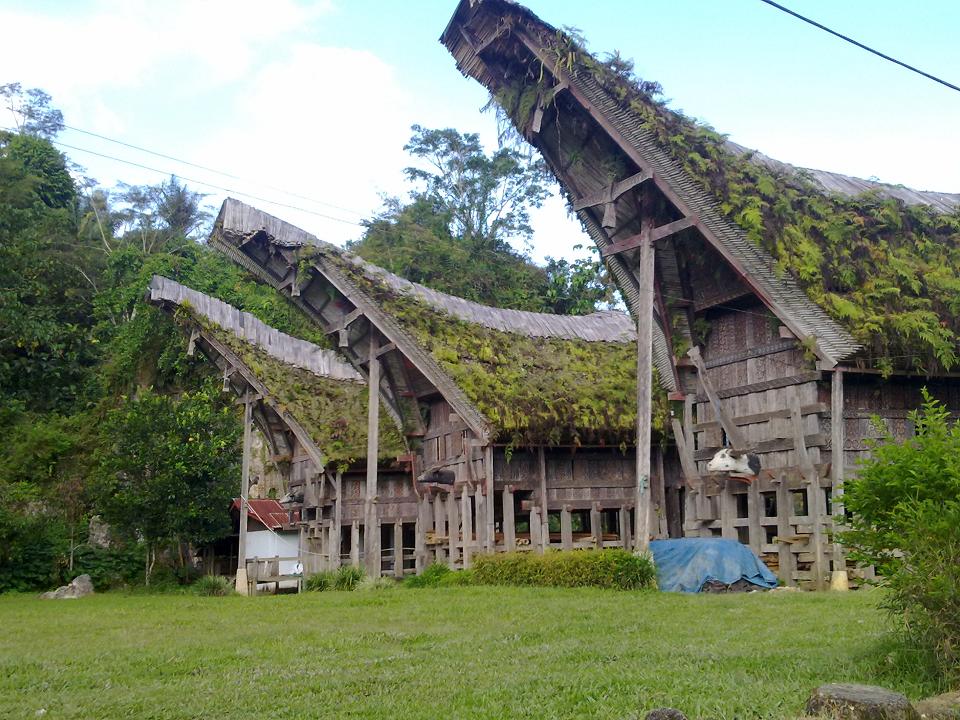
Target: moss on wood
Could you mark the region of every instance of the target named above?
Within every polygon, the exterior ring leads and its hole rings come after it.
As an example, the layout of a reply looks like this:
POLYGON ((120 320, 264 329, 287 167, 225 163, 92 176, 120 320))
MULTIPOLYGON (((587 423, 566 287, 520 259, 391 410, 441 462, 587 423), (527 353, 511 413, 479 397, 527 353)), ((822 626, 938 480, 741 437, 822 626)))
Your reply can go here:
MULTIPOLYGON (((368 295, 418 342, 461 389, 497 431, 497 441, 514 445, 549 444, 605 444, 625 447, 636 443, 636 344, 531 336, 497 330, 459 319, 408 294, 397 292, 376 276, 363 271, 362 267, 336 252, 328 252, 324 255, 338 266, 358 288, 368 295)), ((665 395, 655 397, 654 432, 663 432, 666 425, 667 407, 665 395)))
MULTIPOLYGON (((842 324, 865 349, 865 361, 881 369, 908 367, 933 372, 954 367, 960 355, 960 210, 944 214, 923 205, 912 205, 871 192, 855 197, 827 193, 801 172, 778 172, 754 161, 749 154, 734 154, 724 136, 704 124, 666 107, 658 84, 637 79, 631 63, 614 54, 603 63, 585 51, 583 40, 563 32, 541 32, 540 39, 553 49, 559 67, 595 79, 621 108, 633 113, 686 172, 716 199, 723 214, 742 228, 748 237, 771 254, 780 272, 794 274, 811 299, 842 324)), ((531 112, 525 99, 554 81, 538 60, 531 60, 527 67, 514 67, 513 80, 496 90, 495 98, 522 133, 526 130, 531 112)))
MULTIPOLYGON (((260 349, 219 328, 207 328, 217 339, 232 350, 266 387, 282 410, 288 411, 303 427, 329 462, 345 465, 366 457, 367 445, 368 386, 359 382, 322 377, 303 369, 281 362, 260 349)), ((393 459, 405 452, 403 439, 385 409, 381 405, 380 421, 379 456, 381 461, 393 459)))

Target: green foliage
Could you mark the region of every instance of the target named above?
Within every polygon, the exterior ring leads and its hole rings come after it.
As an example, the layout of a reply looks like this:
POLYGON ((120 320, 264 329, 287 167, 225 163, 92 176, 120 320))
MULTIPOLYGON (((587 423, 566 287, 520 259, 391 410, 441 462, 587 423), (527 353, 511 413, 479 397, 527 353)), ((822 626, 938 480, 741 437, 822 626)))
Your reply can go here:
POLYGON ((198 595, 222 597, 232 595, 235 593, 234 583, 227 577, 210 575, 205 575, 199 579, 193 584, 193 588, 198 595))
POLYGON ((444 578, 454 572, 447 565, 440 563, 432 563, 425 568, 420 574, 407 577, 403 582, 406 587, 413 588, 419 588, 434 587, 438 586, 444 578))
POLYGON ((558 551, 541 554, 530 552, 513 552, 479 556, 475 559, 473 580, 478 584, 503 585, 570 587, 597 587, 624 590, 634 590, 656 587, 656 576, 655 569, 649 557, 635 555, 623 550, 612 549, 597 551, 558 551))
POLYGON ((400 587, 398 581, 386 576, 380 576, 376 577, 364 576, 356 585, 355 590, 363 592, 390 590, 400 587))
POLYGON ((437 584, 440 587, 459 587, 470 586, 476 584, 476 575, 474 569, 468 568, 449 573, 441 577, 437 584))
POLYGON ((311 592, 324 592, 332 589, 336 578, 336 573, 332 571, 322 571, 309 576, 304 583, 304 590, 311 592))
POLYGON ((140 537, 150 546, 167 543, 202 543, 217 539, 229 531, 229 517, 226 511, 239 480, 239 451, 240 429, 235 408, 228 404, 216 382, 208 382, 198 391, 175 398, 144 389, 137 398, 129 398, 107 414, 102 425, 103 447, 97 468, 99 505, 107 522, 120 533, 132 538, 140 537))
POLYGON ((932 653, 942 671, 952 682, 960 678, 960 533, 960 422, 952 421, 949 411, 925 391, 923 407, 909 416, 916 429, 916 437, 899 443, 887 432, 861 467, 856 478, 846 481, 844 501, 853 515, 850 530, 842 535, 845 543, 854 550, 854 557, 862 563, 876 565, 890 591, 885 604, 901 622, 908 638, 932 653))
POLYGON ((347 565, 341 567, 336 571, 332 586, 332 590, 343 591, 352 591, 356 589, 365 576, 363 568, 347 565))
POLYGON ((0 503, 0 592, 45 590, 59 585, 61 577, 61 558, 65 555, 68 543, 66 530, 63 524, 37 513, 21 513, 12 511, 0 503))
POLYGON ((63 579, 68 580, 81 574, 89 574, 97 591, 102 591, 130 586, 142 581, 145 548, 140 544, 133 543, 116 544, 108 548, 93 547, 86 544, 81 545, 75 550, 73 570, 63 579))

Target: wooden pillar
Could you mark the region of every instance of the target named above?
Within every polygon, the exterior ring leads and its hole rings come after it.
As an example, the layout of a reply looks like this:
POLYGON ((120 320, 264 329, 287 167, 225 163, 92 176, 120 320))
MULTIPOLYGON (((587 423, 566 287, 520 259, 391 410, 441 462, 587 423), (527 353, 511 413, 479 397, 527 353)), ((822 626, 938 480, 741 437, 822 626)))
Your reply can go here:
POLYGON ((351 542, 350 551, 351 565, 354 567, 360 567, 360 528, 358 520, 353 520, 351 526, 351 542))
POLYGON ((543 553, 543 544, 541 536, 542 532, 542 525, 540 519, 540 510, 535 506, 530 509, 529 523, 530 537, 530 544, 532 549, 536 552, 543 553))
POLYGON ((591 531, 594 543, 597 549, 603 549, 603 540, 602 521, 599 503, 593 503, 590 512, 590 519, 591 531))
POLYGON ((563 550, 571 550, 573 546, 572 529, 572 521, 570 508, 567 504, 561 507, 561 541, 563 550))
POLYGON ((462 566, 465 570, 470 567, 472 538, 472 528, 473 518, 471 501, 466 485, 461 492, 461 512, 462 534, 462 566))
POLYGON ((733 525, 733 519, 735 515, 735 505, 732 494, 729 489, 730 479, 726 478, 721 482, 721 486, 717 496, 719 504, 719 509, 722 537, 730 539, 739 539, 733 525))
POLYGON ((432 500, 434 516, 434 529, 436 537, 438 540, 435 544, 435 562, 443 564, 446 560, 446 551, 443 545, 439 542, 439 538, 446 537, 449 535, 446 520, 446 509, 444 499, 437 494, 432 500))
POLYGON ((475 527, 475 532, 473 538, 475 545, 476 551, 482 551, 488 546, 486 534, 487 527, 486 518, 486 507, 487 499, 484 495, 483 488, 478 484, 473 494, 474 502, 474 506, 472 516, 472 527, 475 527))
POLYGON ((833 548, 833 571, 831 575, 831 589, 843 591, 849 589, 845 552, 843 546, 836 540, 836 533, 845 525, 845 513, 843 499, 843 485, 845 473, 845 455, 844 451, 845 439, 843 369, 836 368, 833 373, 831 385, 831 453, 832 495, 832 511, 833 529, 835 534, 833 548))
POLYGON ((812 525, 811 543, 814 560, 812 564, 814 585, 815 590, 824 590, 825 553, 824 555, 822 502, 823 493, 819 483, 819 475, 811 459, 807 450, 799 399, 795 391, 790 396, 791 408, 790 408, 795 450, 799 468, 806 482, 808 503, 807 501, 808 519, 812 525))
POLYGON ((398 578, 402 578, 404 574, 403 565, 404 560, 403 537, 403 528, 401 520, 397 519, 394 523, 393 530, 393 538, 394 546, 393 550, 394 560, 394 575, 398 578))
POLYGON ((338 469, 334 477, 335 502, 333 512, 332 526, 330 530, 330 543, 329 568, 333 571, 341 566, 341 534, 343 503, 342 484, 342 473, 338 469))
POLYGON ((247 537, 249 481, 251 457, 252 435, 252 401, 249 390, 246 390, 244 401, 242 461, 242 468, 239 516, 238 562, 235 583, 236 592, 245 596, 248 592, 248 587, 246 567, 246 543, 247 537))
POLYGON ((416 573, 419 574, 427 566, 426 533, 431 524, 432 519, 430 510, 429 501, 425 495, 419 499, 418 506, 418 515, 415 530, 415 565, 416 573))
POLYGON ((515 535, 516 531, 514 501, 514 495, 512 491, 512 486, 505 486, 502 494, 503 502, 502 514, 503 516, 503 533, 505 549, 508 552, 516 549, 516 539, 515 535))
POLYGON ((619 510, 619 521, 621 537, 624 549, 629 551, 632 550, 632 536, 630 520, 629 508, 622 506, 619 510))
POLYGON ((776 495, 777 499, 777 513, 779 569, 780 577, 787 586, 795 587, 796 583, 793 577, 793 572, 795 568, 795 557, 791 549, 791 544, 785 539, 793 534, 789 521, 791 513, 791 498, 785 473, 781 471, 778 478, 776 495))
POLYGON ((667 525, 666 500, 665 476, 663 452, 662 448, 658 447, 656 452, 657 460, 656 495, 657 518, 656 537, 662 539, 670 536, 667 525))
POLYGON ((485 477, 486 489, 486 520, 487 528, 486 547, 488 552, 493 552, 495 548, 495 507, 494 498, 495 488, 494 457, 492 445, 488 444, 484 449, 484 458, 483 465, 485 477))
POLYGON ((636 548, 641 552, 647 552, 649 548, 650 524, 650 452, 652 403, 651 399, 652 363, 652 332, 654 296, 654 269, 655 255, 649 238, 653 218, 643 218, 641 233, 637 321, 637 428, 636 451, 636 548))
POLYGON ((365 525, 364 540, 365 563, 367 574, 373 577, 379 577, 381 569, 376 501, 378 476, 379 442, 379 405, 380 365, 377 355, 379 344, 375 329, 371 328, 369 341, 368 390, 368 422, 367 431, 366 482, 364 498, 364 521, 365 525))
POLYGON ((446 505, 448 520, 448 563, 452 570, 455 568, 459 559, 458 544, 460 540, 460 532, 457 505, 453 489, 447 494, 446 505))
POLYGON ((760 520, 761 515, 763 515, 764 509, 759 487, 759 480, 756 480, 748 485, 748 500, 747 504, 748 508, 749 534, 750 546, 754 553, 759 554, 761 551, 761 546, 765 541, 765 535, 760 520))
POLYGON ((545 451, 543 445, 538 447, 538 466, 539 492, 541 512, 540 520, 541 522, 541 534, 542 550, 545 551, 550 545, 550 540, 548 508, 545 451))

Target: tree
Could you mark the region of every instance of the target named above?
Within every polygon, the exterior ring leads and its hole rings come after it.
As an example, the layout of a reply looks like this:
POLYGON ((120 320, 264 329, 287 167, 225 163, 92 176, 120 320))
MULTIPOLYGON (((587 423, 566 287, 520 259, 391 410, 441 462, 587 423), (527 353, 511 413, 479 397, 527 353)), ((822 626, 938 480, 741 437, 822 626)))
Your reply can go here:
MULTIPOLYGON (((578 315, 594 312, 599 304, 609 305, 613 304, 615 286, 608 276, 604 264, 596 257, 594 248, 594 257, 577 259, 571 262, 564 259, 547 258, 546 272, 548 280, 548 286, 545 303, 551 313, 578 315)), ((583 246, 577 245, 573 250, 580 250, 583 246)))
POLYGON ((24 90, 19 82, 0 85, 0 97, 4 98, 5 105, 11 113, 15 126, 20 134, 29 135, 47 139, 54 137, 65 128, 61 111, 51 106, 52 99, 50 95, 41 89, 33 88, 24 90))
POLYGON ((547 170, 542 160, 529 161, 513 148, 501 147, 491 155, 486 154, 476 133, 461 134, 454 129, 428 129, 415 124, 412 128, 414 134, 404 148, 414 157, 423 160, 427 167, 407 167, 405 172, 409 181, 421 185, 420 189, 412 194, 415 200, 425 200, 434 206, 438 214, 449 217, 451 234, 472 247, 499 250, 507 249, 512 238, 528 239, 533 234, 529 222, 529 208, 540 206, 549 195, 547 170))
POLYGON ((923 407, 908 416, 915 427, 915 437, 898 442, 886 429, 869 459, 861 465, 857 477, 844 482, 844 501, 852 516, 850 530, 842 534, 843 542, 853 550, 852 556, 863 564, 875 565, 889 591, 884 601, 905 629, 908 640, 929 652, 950 683, 960 679, 960 422, 952 420, 950 411, 923 389, 923 407))
POLYGON ((115 529, 129 537, 142 539, 147 547, 145 578, 147 583, 159 547, 175 546, 183 564, 182 545, 208 542, 223 536, 229 529, 228 505, 239 487, 239 446, 241 430, 236 411, 223 397, 218 383, 210 381, 196 392, 186 393, 177 398, 147 390, 134 398, 127 398, 108 414, 102 426, 103 449, 98 462, 98 499, 105 518, 115 529))

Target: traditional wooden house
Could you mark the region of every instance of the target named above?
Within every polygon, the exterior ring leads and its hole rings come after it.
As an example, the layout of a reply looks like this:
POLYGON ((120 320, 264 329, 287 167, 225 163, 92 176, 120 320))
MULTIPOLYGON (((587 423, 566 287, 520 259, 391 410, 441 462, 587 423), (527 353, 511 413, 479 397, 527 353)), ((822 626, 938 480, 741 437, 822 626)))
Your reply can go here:
MULTIPOLYGON (((382 403, 370 403, 368 451, 373 458, 382 452, 381 407, 403 434, 411 467, 405 487, 393 491, 385 482, 376 463, 367 462, 366 484, 353 488, 365 504, 363 525, 400 524, 413 528, 417 567, 431 559, 468 567, 472 553, 520 548, 633 547, 631 531, 635 500, 636 349, 634 325, 627 314, 613 311, 573 317, 492 308, 440 293, 397 277, 269 215, 234 200, 225 201, 210 238, 210 244, 283 293, 330 337, 332 346, 367 380, 370 394, 379 393, 382 403), (416 504, 395 504, 394 494, 418 497, 416 504)), ((653 456, 657 533, 679 535, 682 490, 675 485, 680 473, 656 447, 653 456)), ((381 534, 369 532, 364 550, 369 571, 374 572, 381 534)), ((336 500, 336 487, 327 483, 321 491, 320 504, 336 500)), ((325 514, 313 520, 304 505, 306 527, 327 519, 325 514)), ((667 407, 660 403, 661 430, 667 407)))
POLYGON ((441 39, 463 74, 483 83, 522 136, 538 149, 565 190, 572 207, 601 252, 634 318, 654 315, 654 356, 661 383, 673 402, 672 428, 686 484, 683 526, 685 535, 738 538, 766 557, 786 583, 823 587, 832 569, 840 581, 848 569, 841 546, 831 544, 832 521, 843 522, 841 482, 867 450, 875 414, 900 438, 908 434, 907 411, 918 405, 924 384, 954 410, 960 409, 960 383, 947 370, 958 356, 956 290, 960 285, 959 196, 914 191, 816 171, 800 171, 740 147, 657 102, 658 85, 639 81, 619 56, 603 63, 585 51, 582 41, 547 24, 525 8, 507 0, 461 0, 441 39), (708 463, 724 447, 754 455, 761 469, 754 483, 708 471, 708 463))
MULTIPOLYGON (((245 406, 244 485, 248 486, 252 426, 256 426, 267 440, 271 462, 285 479, 289 527, 299 527, 299 553, 306 572, 338 567, 342 563, 360 563, 364 527, 362 491, 367 463, 368 393, 362 376, 334 352, 271 328, 252 315, 162 276, 154 276, 149 287, 149 300, 172 313, 189 337, 188 353, 198 350, 222 371, 224 390, 233 392, 245 406)), ((411 484, 405 441, 386 412, 378 428, 378 449, 374 460, 382 493, 391 499, 381 514, 383 564, 394 572, 413 571, 414 519, 418 505, 411 484), (403 518, 412 518, 408 526, 402 523, 403 518)), ((251 544, 246 554, 252 558, 258 550, 251 544)))

